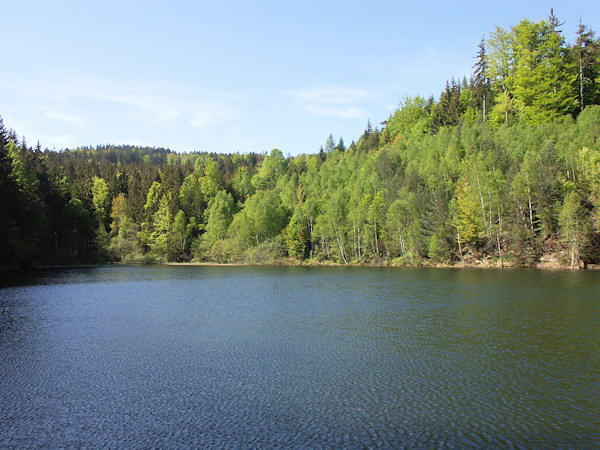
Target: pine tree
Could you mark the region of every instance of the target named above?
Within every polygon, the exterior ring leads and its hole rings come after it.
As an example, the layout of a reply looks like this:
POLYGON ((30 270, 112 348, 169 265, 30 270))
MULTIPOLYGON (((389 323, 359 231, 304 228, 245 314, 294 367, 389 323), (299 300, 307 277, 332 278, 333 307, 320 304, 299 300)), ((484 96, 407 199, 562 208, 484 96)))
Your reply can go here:
POLYGON ((580 21, 577 33, 577 39, 573 48, 572 52, 578 72, 580 109, 582 112, 586 105, 598 102, 596 87, 596 81, 598 78, 600 70, 598 66, 599 49, 598 42, 595 38, 595 33, 580 21))
POLYGON ((476 61, 473 67, 473 73, 471 83, 471 87, 475 95, 476 105, 482 109, 482 118, 484 122, 486 119, 488 102, 489 104, 492 100, 492 96, 489 79, 487 77, 488 67, 486 54, 485 41, 483 37, 478 46, 478 51, 476 57, 476 61))
POLYGON ((460 100, 461 94, 461 85, 455 80, 453 78, 451 82, 446 82, 445 90, 440 94, 440 98, 432 114, 432 125, 435 131, 444 126, 451 126, 455 125, 459 122, 460 118, 464 112, 464 108, 460 100))
POLYGON ((324 149, 327 153, 331 153, 336 147, 336 143, 334 139, 332 134, 330 134, 326 140, 324 149))

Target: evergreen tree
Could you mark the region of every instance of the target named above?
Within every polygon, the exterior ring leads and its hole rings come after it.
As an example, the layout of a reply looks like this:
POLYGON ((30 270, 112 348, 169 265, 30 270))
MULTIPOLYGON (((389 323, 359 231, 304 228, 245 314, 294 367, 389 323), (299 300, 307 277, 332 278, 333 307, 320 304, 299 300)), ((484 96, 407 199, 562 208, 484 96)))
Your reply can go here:
POLYGON ((600 85, 598 40, 589 28, 580 24, 575 44, 567 45, 552 10, 549 19, 537 23, 523 20, 509 30, 497 28, 487 41, 480 42, 471 78, 448 81, 438 100, 407 96, 379 130, 368 121, 362 136, 346 150, 342 138, 337 144, 331 133, 318 154, 286 157, 276 148, 270 154, 224 155, 202 153, 178 154, 165 149, 124 146, 101 146, 54 152, 31 148, 0 120, 0 266, 90 262, 104 259, 107 247, 113 260, 128 261, 202 260, 260 262, 273 262, 285 257, 352 264, 388 260, 406 264, 449 261, 465 256, 534 265, 543 253, 567 254, 573 268, 600 260, 600 85))
POLYGON ((489 106, 492 100, 492 94, 489 80, 487 76, 488 72, 488 67, 484 37, 482 38, 478 46, 478 51, 476 57, 476 61, 473 67, 473 73, 471 83, 471 89, 474 94, 474 106, 482 111, 482 118, 485 122, 489 106))
POLYGON ((332 134, 330 134, 327 139, 325 143, 324 151, 327 153, 331 153, 336 147, 336 143, 334 139, 332 134))
POLYGON ((600 54, 598 41, 595 37, 595 33, 580 21, 577 33, 577 40, 572 48, 572 52, 577 70, 578 74, 579 96, 579 102, 580 110, 583 111, 584 107, 589 104, 598 103, 599 95, 597 81, 600 74, 599 62, 600 54))

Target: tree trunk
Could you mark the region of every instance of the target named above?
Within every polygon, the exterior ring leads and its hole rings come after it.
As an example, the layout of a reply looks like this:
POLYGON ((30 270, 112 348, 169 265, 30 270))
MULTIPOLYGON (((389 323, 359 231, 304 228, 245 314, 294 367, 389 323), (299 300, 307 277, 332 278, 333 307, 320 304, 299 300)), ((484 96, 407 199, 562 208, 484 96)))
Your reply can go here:
POLYGON ((579 68, 580 94, 580 106, 582 112, 584 108, 584 87, 583 66, 583 61, 581 56, 580 55, 579 62, 579 68))
POLYGON ((310 250, 311 258, 312 258, 314 250, 313 237, 313 222, 311 217, 309 220, 309 225, 310 243, 310 250))
POLYGON ((503 86, 504 92, 506 99, 505 119, 505 122, 508 123, 508 90, 506 86, 503 86))
POLYGON ((532 205, 531 196, 531 191, 529 185, 528 188, 528 200, 529 210, 530 226, 532 231, 534 230, 533 221, 532 205))
POLYGON ((348 264, 343 245, 342 237, 336 225, 335 220, 333 223, 334 229, 334 233, 335 231, 337 241, 342 259, 346 265, 347 264, 348 264))
POLYGON ((492 229, 493 231, 492 215, 493 217, 492 210, 492 205, 491 196, 489 188, 487 189, 488 201, 488 217, 489 223, 490 237, 491 239, 492 229))
POLYGON ((501 261, 501 267, 504 268, 503 257, 503 255, 500 242, 500 237, 502 233, 502 220, 500 212, 500 210, 498 207, 498 229, 496 235, 497 245, 499 257, 501 261))
POLYGON ((483 98, 483 120, 485 123, 486 117, 486 96, 484 93, 483 98))
POLYGON ((520 213, 523 222, 524 228, 524 229, 526 232, 528 227, 524 209, 520 199, 518 199, 517 202, 517 212, 520 213))
POLYGON ((377 222, 374 222, 374 228, 375 246, 375 252, 378 257, 379 255, 379 250, 377 232, 377 222))
POLYGON ((406 252, 404 238, 401 231, 400 226, 398 230, 400 244, 401 248, 402 256, 406 256, 406 252))
POLYGON ((485 211, 485 207, 481 189, 479 175, 477 175, 477 179, 478 191, 480 199, 483 221, 486 232, 486 236, 490 236, 489 230, 486 217, 485 211))
POLYGON ((360 239, 361 232, 360 227, 358 227, 357 234, 358 253, 358 259, 361 264, 362 262, 362 251, 360 239))
POLYGON ((352 239, 353 251, 356 259, 358 260, 358 256, 356 244, 356 229, 355 220, 353 216, 352 221, 352 226, 353 224, 352 231, 352 239))

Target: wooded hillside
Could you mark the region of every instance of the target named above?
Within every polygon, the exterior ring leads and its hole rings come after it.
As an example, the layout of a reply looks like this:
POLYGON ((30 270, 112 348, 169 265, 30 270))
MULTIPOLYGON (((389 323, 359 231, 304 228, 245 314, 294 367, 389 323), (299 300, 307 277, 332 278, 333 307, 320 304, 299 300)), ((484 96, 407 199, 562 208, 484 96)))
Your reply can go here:
POLYGON ((547 20, 536 23, 525 20, 508 30, 497 27, 478 47, 471 77, 448 82, 438 98, 409 97, 402 100, 397 111, 377 127, 369 122, 361 136, 348 146, 330 136, 318 153, 286 158, 276 149, 267 154, 178 154, 165 149, 105 146, 57 152, 30 147, 0 120, 0 266, 109 262, 200 261, 261 263, 295 261, 350 263, 445 264, 463 260, 532 265, 551 255, 567 266, 576 267, 600 261, 600 41, 589 28, 581 24, 574 43, 568 45, 553 14, 547 20))

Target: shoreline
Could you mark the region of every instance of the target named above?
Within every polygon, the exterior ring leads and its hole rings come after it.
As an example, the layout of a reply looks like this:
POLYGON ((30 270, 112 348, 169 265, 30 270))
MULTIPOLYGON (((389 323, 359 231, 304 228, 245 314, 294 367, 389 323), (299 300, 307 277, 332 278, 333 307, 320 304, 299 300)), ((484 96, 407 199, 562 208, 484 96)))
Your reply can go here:
POLYGON ((583 267, 571 269, 568 265, 541 263, 531 266, 506 263, 502 267, 500 263, 472 263, 458 262, 454 264, 441 263, 416 265, 387 263, 366 263, 362 264, 350 263, 346 264, 333 262, 317 262, 303 263, 302 261, 290 260, 284 260, 276 263, 230 263, 208 262, 171 262, 157 263, 157 265, 178 266, 220 266, 243 267, 247 266, 282 267, 337 267, 392 268, 422 268, 445 269, 506 269, 510 270, 515 269, 531 269, 549 271, 593 271, 600 270, 600 265, 593 264, 583 267))
POLYGON ((564 265, 557 262, 542 261, 532 266, 515 264, 511 262, 505 262, 503 266, 497 261, 481 261, 473 262, 457 261, 453 263, 426 263, 418 265, 402 264, 397 264, 390 262, 350 263, 346 264, 329 261, 320 262, 312 261, 308 262, 290 259, 285 259, 280 261, 264 263, 257 262, 253 263, 224 263, 208 261, 166 262, 145 263, 141 262, 116 262, 100 264, 90 264, 46 265, 26 267, 0 267, 0 274, 6 274, 17 271, 23 271, 83 269, 89 269, 114 266, 142 266, 147 265, 184 266, 247 267, 255 266, 272 267, 343 267, 388 268, 422 268, 445 269, 532 269, 548 271, 595 271, 600 270, 600 264, 590 264, 585 267, 571 269, 569 265, 564 265))

